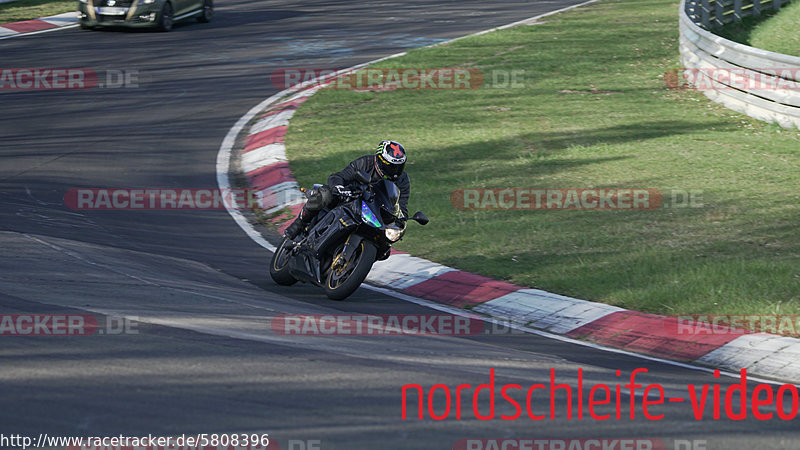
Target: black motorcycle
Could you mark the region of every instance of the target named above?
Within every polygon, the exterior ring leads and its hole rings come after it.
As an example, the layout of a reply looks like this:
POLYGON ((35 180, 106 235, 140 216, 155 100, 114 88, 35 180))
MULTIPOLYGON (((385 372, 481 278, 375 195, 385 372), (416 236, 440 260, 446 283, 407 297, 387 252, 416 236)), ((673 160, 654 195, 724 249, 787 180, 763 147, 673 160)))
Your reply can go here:
MULTIPOLYGON (((396 222, 402 215, 399 203, 400 191, 393 182, 384 179, 370 186, 368 174, 359 170, 356 179, 357 184, 349 197, 342 198, 338 206, 320 211, 306 229, 293 240, 284 238, 274 253, 270 265, 270 275, 275 282, 281 285, 291 285, 299 281, 307 282, 322 287, 330 299, 341 300, 349 296, 359 287, 370 271, 374 262, 387 259, 390 255, 391 245, 401 239, 405 232, 405 222, 401 228, 396 222)), ((410 219, 424 225, 430 221, 422 212, 417 212, 410 219)))

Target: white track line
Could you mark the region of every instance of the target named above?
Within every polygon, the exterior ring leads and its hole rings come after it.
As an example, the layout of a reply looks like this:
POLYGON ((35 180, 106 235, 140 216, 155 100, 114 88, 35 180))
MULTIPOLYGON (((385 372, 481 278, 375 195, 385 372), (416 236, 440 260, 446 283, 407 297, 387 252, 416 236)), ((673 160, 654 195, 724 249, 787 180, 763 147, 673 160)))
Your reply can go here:
MULTIPOLYGON (((435 302, 418 298, 387 289, 366 284, 361 284, 363 288, 374 291, 422 306, 454 315, 473 319, 477 318, 483 321, 567 343, 574 344, 599 350, 643 359, 688 369, 711 373, 716 370, 720 370, 720 375, 739 379, 741 374, 712 368, 684 363, 636 353, 625 350, 603 346, 585 341, 581 341, 565 336, 551 333, 491 317, 479 316, 466 310, 435 302)), ((751 376, 749 372, 746 379, 776 385, 782 385, 787 383, 751 376)))
POLYGON ((14 34, 10 35, 0 36, 0 40, 13 38, 45 33, 67 29, 75 28, 79 26, 78 24, 73 24, 75 25, 70 25, 53 28, 42 30, 30 32, 14 34))

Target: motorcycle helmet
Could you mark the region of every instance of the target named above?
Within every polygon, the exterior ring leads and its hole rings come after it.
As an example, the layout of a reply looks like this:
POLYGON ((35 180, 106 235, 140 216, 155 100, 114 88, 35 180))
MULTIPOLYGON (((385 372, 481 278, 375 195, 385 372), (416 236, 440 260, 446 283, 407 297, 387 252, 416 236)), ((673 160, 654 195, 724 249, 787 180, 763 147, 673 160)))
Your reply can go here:
POLYGON ((384 140, 378 146, 375 158, 375 166, 376 170, 381 177, 395 182, 403 172, 406 160, 406 153, 404 147, 396 141, 384 140))

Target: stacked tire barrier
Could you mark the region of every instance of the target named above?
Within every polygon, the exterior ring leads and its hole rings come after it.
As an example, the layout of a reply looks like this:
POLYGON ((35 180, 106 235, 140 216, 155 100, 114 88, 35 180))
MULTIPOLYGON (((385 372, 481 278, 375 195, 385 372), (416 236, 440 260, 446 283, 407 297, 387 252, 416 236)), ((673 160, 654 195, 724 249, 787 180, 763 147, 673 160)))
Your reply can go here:
POLYGON ((682 0, 679 13, 680 45, 681 61, 684 67, 684 76, 689 84, 700 90, 710 99, 731 109, 770 123, 776 123, 786 128, 800 128, 800 57, 792 56, 768 51, 733 42, 716 35, 708 30, 750 16, 757 16, 767 9, 778 9, 790 0, 682 0))

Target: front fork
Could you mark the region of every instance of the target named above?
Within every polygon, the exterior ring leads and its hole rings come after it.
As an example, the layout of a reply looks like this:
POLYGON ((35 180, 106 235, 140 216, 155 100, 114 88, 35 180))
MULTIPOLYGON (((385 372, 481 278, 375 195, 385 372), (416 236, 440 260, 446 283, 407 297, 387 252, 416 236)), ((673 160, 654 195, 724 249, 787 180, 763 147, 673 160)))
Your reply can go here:
POLYGON ((333 270, 348 261, 351 261, 356 251, 363 240, 364 237, 355 233, 351 233, 348 238, 341 253, 337 254, 332 263, 333 270))

